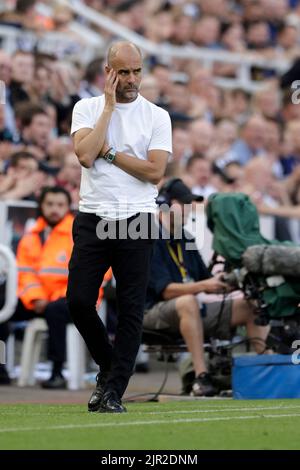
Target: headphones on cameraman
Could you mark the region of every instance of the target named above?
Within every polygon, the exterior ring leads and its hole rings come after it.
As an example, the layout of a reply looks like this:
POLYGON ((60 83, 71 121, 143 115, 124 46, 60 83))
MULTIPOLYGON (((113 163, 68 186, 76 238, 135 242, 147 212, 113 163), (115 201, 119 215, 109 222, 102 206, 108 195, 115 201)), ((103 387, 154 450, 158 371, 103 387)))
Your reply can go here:
POLYGON ((171 205, 171 200, 169 192, 175 183, 183 181, 179 178, 172 178, 166 182, 162 187, 156 199, 156 203, 160 206, 165 204, 170 207, 171 205))

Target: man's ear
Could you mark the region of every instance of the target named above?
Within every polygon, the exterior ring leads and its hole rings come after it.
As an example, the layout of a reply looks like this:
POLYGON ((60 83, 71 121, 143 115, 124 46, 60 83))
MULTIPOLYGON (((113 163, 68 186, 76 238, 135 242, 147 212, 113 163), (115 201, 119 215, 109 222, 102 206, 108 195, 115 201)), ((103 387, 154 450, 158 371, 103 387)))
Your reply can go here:
POLYGON ((105 73, 108 74, 110 72, 111 68, 109 65, 105 65, 104 68, 105 73))

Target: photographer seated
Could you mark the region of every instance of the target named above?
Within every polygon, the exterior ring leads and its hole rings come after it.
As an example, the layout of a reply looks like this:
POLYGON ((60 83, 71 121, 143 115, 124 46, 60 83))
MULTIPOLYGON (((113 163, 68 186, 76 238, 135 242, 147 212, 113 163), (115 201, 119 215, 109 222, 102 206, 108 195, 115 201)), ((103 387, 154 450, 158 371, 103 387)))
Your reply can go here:
POLYGON ((213 294, 219 294, 229 292, 229 288, 222 280, 222 272, 213 278, 205 265, 190 234, 183 228, 187 220, 191 207, 192 202, 199 200, 179 178, 168 181, 161 189, 157 201, 161 206, 159 214, 159 239, 155 244, 151 267, 150 280, 148 285, 146 309, 143 324, 144 328, 172 334, 180 333, 185 341, 192 358, 195 375, 191 394, 195 396, 213 396, 216 392, 206 368, 203 345, 204 341, 204 333, 208 337, 214 336, 220 339, 230 339, 235 328, 239 325, 245 325, 249 338, 262 339, 255 342, 255 349, 257 353, 263 353, 263 345, 270 328, 258 326, 254 323, 254 312, 245 299, 225 300, 224 305, 220 301, 202 304, 198 294, 202 293, 213 294), (171 210, 163 210, 169 206, 171 210))

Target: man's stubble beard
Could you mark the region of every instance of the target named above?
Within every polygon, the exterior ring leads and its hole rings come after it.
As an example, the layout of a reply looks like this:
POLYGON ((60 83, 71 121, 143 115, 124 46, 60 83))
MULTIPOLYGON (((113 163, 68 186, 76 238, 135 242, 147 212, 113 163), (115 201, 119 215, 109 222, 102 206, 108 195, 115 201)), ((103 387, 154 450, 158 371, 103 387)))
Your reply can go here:
MULTIPOLYGON (((117 102, 129 103, 135 101, 135 100, 137 97, 139 92, 139 88, 137 88, 133 98, 128 98, 127 95, 126 90, 122 90, 121 92, 117 90, 116 93, 117 102)), ((131 91, 130 93, 132 93, 131 91)))

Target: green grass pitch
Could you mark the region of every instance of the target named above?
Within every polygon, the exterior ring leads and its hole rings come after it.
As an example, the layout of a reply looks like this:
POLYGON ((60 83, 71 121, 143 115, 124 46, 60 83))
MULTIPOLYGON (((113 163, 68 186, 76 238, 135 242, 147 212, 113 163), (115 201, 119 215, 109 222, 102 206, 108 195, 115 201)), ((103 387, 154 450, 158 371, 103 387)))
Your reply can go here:
POLYGON ((0 449, 51 449, 66 450, 70 449, 123 450, 165 450, 188 449, 192 450, 211 449, 300 449, 300 400, 269 400, 251 401, 217 400, 202 400, 204 401, 132 404, 127 405, 128 413, 117 415, 94 413, 87 413, 85 405, 55 405, 33 404, 0 405, 0 449))

